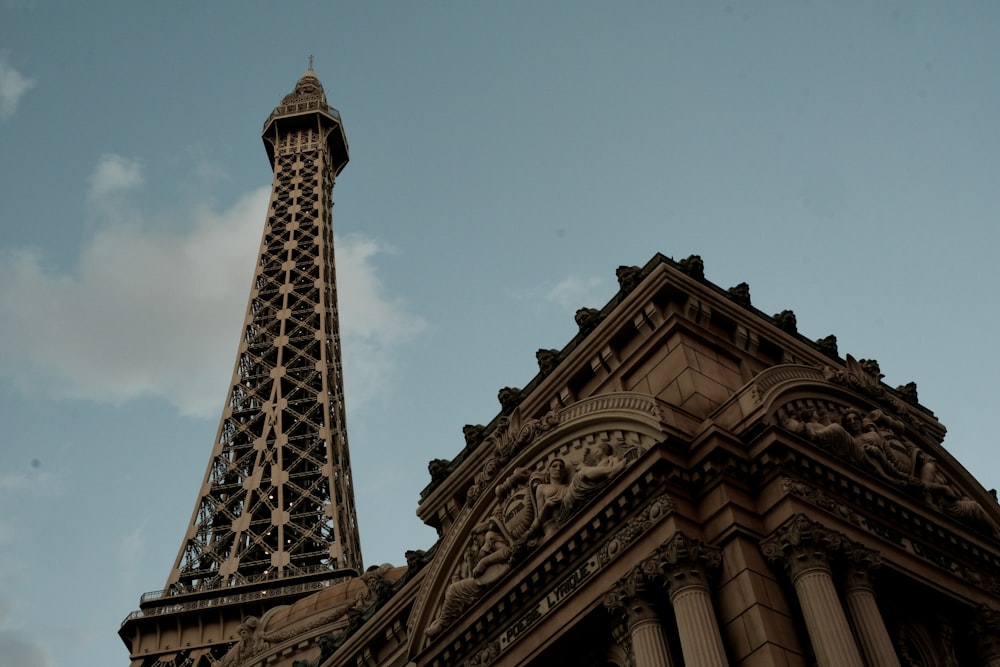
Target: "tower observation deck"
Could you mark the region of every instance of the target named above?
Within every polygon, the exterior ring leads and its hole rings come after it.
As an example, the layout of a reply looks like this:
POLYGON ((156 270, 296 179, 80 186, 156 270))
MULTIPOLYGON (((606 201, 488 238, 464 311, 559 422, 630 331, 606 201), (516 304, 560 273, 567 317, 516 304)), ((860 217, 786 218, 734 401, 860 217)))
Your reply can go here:
POLYGON ((208 466, 186 535, 164 589, 143 595, 139 610, 128 617, 119 632, 133 654, 133 665, 142 665, 164 651, 199 645, 206 651, 229 640, 251 600, 266 597, 270 606, 279 598, 288 602, 363 568, 346 431, 332 218, 334 180, 348 162, 348 146, 339 112, 327 104, 326 93, 311 66, 265 121, 262 138, 274 172, 271 195, 231 382, 208 466), (151 628, 141 627, 166 615, 179 617, 157 629, 158 646, 148 646, 151 628), (218 610, 213 621, 183 618, 208 607, 218 610))

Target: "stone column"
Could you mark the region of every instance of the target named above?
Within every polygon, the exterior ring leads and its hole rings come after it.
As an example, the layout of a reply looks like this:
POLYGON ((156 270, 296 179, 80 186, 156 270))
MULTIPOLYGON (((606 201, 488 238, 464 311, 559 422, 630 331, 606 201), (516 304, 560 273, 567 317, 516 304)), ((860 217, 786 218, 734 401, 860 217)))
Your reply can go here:
POLYGON ((647 574, 664 582, 668 589, 671 603, 674 609, 684 663, 688 667, 725 667, 729 666, 713 606, 707 578, 707 571, 717 569, 721 562, 721 550, 690 538, 682 533, 678 533, 659 548, 654 556, 646 561, 642 567, 647 574))
POLYGON ((877 552, 866 549, 859 544, 855 544, 850 548, 851 562, 847 574, 845 596, 849 616, 865 659, 869 667, 900 667, 900 663, 882 616, 877 605, 872 578, 873 572, 880 567, 880 558, 877 552))
POLYGON ((846 542, 843 536, 800 514, 787 521, 770 537, 763 541, 761 547, 765 556, 772 561, 782 563, 788 570, 797 595, 813 650, 819 667, 865 667, 836 590, 827 554, 838 552, 846 542))
POLYGON ((630 573, 620 580, 604 598, 604 605, 609 611, 624 613, 624 624, 628 630, 628 645, 625 650, 632 657, 635 667, 673 667, 674 663, 670 656, 659 616, 646 597, 646 585, 642 572, 634 568, 630 573))
POLYGON ((984 605, 979 608, 979 613, 974 623, 974 629, 979 640, 979 652, 983 667, 1000 667, 1000 612, 984 605))

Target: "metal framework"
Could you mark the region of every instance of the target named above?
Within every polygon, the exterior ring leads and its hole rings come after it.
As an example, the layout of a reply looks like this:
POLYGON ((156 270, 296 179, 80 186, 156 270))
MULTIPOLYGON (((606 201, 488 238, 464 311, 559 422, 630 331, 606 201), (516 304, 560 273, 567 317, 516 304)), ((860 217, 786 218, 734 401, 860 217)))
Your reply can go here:
POLYGON ((262 135, 274 173, 271 197, 232 380, 211 458, 187 534, 163 592, 171 595, 362 568, 346 431, 332 224, 333 182, 348 161, 348 148, 339 112, 328 105, 324 91, 311 67, 267 119, 262 135))

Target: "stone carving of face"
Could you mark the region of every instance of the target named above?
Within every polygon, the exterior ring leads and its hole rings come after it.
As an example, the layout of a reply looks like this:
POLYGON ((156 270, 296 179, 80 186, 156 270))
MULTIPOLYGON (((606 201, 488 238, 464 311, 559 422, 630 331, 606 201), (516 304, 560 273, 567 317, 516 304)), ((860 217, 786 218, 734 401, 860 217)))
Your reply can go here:
POLYGON ((550 482, 557 483, 564 481, 565 477, 565 463, 562 459, 556 458, 551 461, 548 467, 550 482))
POLYGON ((861 418, 855 411, 849 411, 844 415, 843 422, 847 431, 853 434, 861 433, 861 418))

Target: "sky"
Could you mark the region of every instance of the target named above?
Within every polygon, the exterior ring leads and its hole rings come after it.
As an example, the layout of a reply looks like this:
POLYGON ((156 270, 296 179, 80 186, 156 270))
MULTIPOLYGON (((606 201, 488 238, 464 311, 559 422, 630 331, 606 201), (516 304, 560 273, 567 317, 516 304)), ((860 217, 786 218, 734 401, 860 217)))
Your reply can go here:
POLYGON ((430 458, 451 458, 463 448, 462 425, 489 422, 499 410, 498 389, 527 384, 537 371, 535 350, 562 347, 576 334, 575 310, 603 306, 617 292, 616 267, 643 264, 658 252, 678 259, 700 253, 709 279, 723 288, 749 282, 754 305, 768 314, 792 308, 804 337, 838 336, 840 353, 878 360, 890 387, 917 381, 920 399, 949 429, 944 445, 988 488, 1000 486, 1000 450, 996 428, 1000 173, 1000 3, 985 1, 745 2, 256 2, 88 3, 0 0, 0 558, 0 666, 127 665, 117 629, 143 592, 162 588, 185 536, 226 398, 272 176, 259 136, 263 121, 306 69, 310 54, 331 104, 342 113, 353 159, 336 181, 334 220, 350 442, 364 562, 403 564, 405 550, 431 547, 435 534, 414 516, 430 458))

